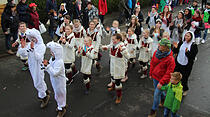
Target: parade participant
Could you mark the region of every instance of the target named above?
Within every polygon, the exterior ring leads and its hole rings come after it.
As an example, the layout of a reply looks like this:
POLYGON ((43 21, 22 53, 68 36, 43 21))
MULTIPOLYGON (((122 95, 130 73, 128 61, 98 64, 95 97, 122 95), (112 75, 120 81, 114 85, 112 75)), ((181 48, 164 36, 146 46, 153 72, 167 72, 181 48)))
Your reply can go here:
POLYGON ((148 16, 146 22, 147 25, 148 23, 148 28, 150 28, 155 27, 156 23, 156 21, 159 17, 158 13, 157 12, 156 6, 152 6, 151 12, 148 12, 148 16))
POLYGON ((47 106, 48 102, 50 97, 48 93, 46 93, 47 89, 47 86, 44 80, 44 72, 45 71, 41 70, 41 66, 40 66, 42 63, 46 49, 45 44, 44 46, 43 40, 39 31, 33 28, 34 29, 27 29, 26 34, 26 39, 27 37, 30 41, 30 42, 26 47, 26 43, 25 40, 22 39, 21 42, 21 47, 19 51, 20 55, 24 57, 28 57, 28 63, 30 72, 33 80, 34 86, 37 90, 38 92, 38 96, 40 100, 41 98, 41 106, 39 107, 43 108, 47 106))
POLYGON ((128 68, 130 63, 131 63, 133 68, 134 67, 135 67, 136 60, 135 62, 136 56, 136 51, 138 44, 137 37, 135 33, 134 32, 134 28, 130 27, 128 30, 127 39, 125 41, 126 45, 126 49, 127 48, 130 55, 130 60, 129 58, 128 66, 128 68))
POLYGON ((105 29, 104 28, 103 24, 100 22, 98 17, 96 17, 92 20, 94 21, 96 25, 95 29, 98 33, 99 31, 99 35, 100 33, 102 40, 107 34, 107 33, 105 29))
POLYGON ((18 45, 18 50, 16 54, 17 57, 20 57, 21 61, 24 63, 24 67, 22 69, 23 71, 28 70, 28 62, 27 61, 28 57, 27 56, 25 57, 21 56, 19 51, 21 47, 21 42, 22 38, 26 43, 26 47, 28 45, 30 41, 26 38, 26 29, 27 31, 26 23, 24 22, 20 22, 19 25, 18 38, 12 45, 12 47, 16 47, 14 46, 18 45))
POLYGON ((160 86, 160 87, 158 86, 159 89, 163 91, 167 91, 167 93, 164 103, 164 117, 169 117, 169 113, 171 112, 171 117, 179 117, 179 114, 178 116, 177 112, 179 109, 181 104, 182 98, 182 94, 183 90, 182 92, 183 86, 181 84, 182 74, 179 72, 173 72, 175 73, 171 73, 171 77, 170 82, 168 85, 164 86, 160 86))
POLYGON ((110 50, 110 68, 111 76, 112 86, 108 88, 109 91, 116 90, 117 97, 115 103, 118 104, 121 102, 122 96, 122 86, 121 79, 125 77, 125 72, 122 72, 126 70, 126 67, 125 58, 129 59, 130 56, 127 50, 122 41, 122 36, 119 34, 117 33, 112 36, 112 42, 114 42, 106 46, 102 46, 102 49, 105 50, 110 50))
POLYGON ((193 22, 192 20, 192 27, 194 30, 194 32, 196 44, 200 44, 201 38, 201 34, 202 30, 206 29, 205 28, 203 21, 201 17, 201 15, 200 11, 196 10, 192 18, 193 22))
POLYGON ((101 44, 101 36, 97 30, 95 30, 95 27, 96 25, 94 21, 90 21, 89 23, 89 27, 86 32, 87 32, 87 36, 91 37, 92 41, 92 46, 93 44, 94 49, 97 53, 97 55, 94 62, 99 73, 101 70, 101 66, 99 62, 100 61, 102 56, 99 52, 99 47, 101 44))
POLYGON ((63 48, 60 44, 53 42, 49 42, 48 44, 47 42, 47 47, 50 48, 51 54, 52 56, 50 60, 44 60, 43 63, 45 67, 45 71, 47 71, 49 73, 51 82, 55 95, 55 99, 57 103, 57 107, 56 110, 58 113, 57 117, 63 117, 65 115, 66 111, 66 80, 64 64, 63 57, 63 48))
POLYGON ((184 12, 182 11, 180 11, 177 16, 172 22, 173 23, 170 23, 169 29, 170 29, 172 33, 171 34, 171 43, 174 44, 172 43, 177 43, 181 40, 179 39, 182 39, 182 35, 184 28, 184 21, 185 23, 184 16, 184 12))
POLYGON ((152 49, 152 56, 157 49, 158 49, 159 41, 160 40, 161 40, 164 30, 164 29, 161 28, 162 22, 159 18, 158 20, 157 18, 155 27, 152 27, 150 30, 150 36, 153 40, 152 49))
POLYGON ((174 44, 174 53, 178 54, 177 55, 176 60, 176 64, 175 71, 180 72, 183 76, 182 80, 183 90, 183 96, 186 96, 189 89, 188 84, 188 80, 192 70, 195 58, 198 52, 198 49, 196 44, 195 43, 195 38, 193 32, 192 32, 189 31, 184 34, 184 38, 183 41, 180 41, 179 44, 174 44))
POLYGON ((80 20, 76 19, 74 19, 73 22, 74 27, 73 28, 73 32, 75 37, 76 47, 79 48, 77 47, 82 46, 83 42, 84 42, 84 38, 87 36, 86 31, 82 25, 81 26, 80 20))
MULTIPOLYGON (((125 77, 122 79, 121 80, 122 83, 126 82, 128 79, 128 59, 127 58, 123 58, 125 59, 126 68, 125 73, 125 77)), ((125 43, 127 38, 127 34, 128 33, 124 32, 119 33, 122 35, 122 41, 125 45, 126 47, 126 43, 125 43)), ((112 86, 112 82, 111 81, 108 85, 108 87, 111 87, 112 86)))
POLYGON ((71 84, 73 82, 73 78, 77 73, 78 75, 78 71, 77 71, 74 63, 75 61, 75 37, 73 31, 73 26, 68 24, 68 25, 65 26, 65 31, 62 35, 58 42, 63 46, 63 56, 64 54, 63 58, 66 71, 66 74, 67 78, 68 78, 66 83, 69 84, 71 84))
POLYGON ((170 76, 171 73, 174 72, 175 65, 175 61, 173 56, 173 52, 171 50, 171 45, 170 40, 162 38, 159 42, 160 45, 157 50, 154 54, 150 63, 150 75, 149 73, 150 79, 153 79, 154 89, 155 87, 154 96, 153 105, 150 114, 149 113, 148 117, 154 117, 156 116, 156 112, 158 108, 160 101, 162 104, 164 98, 163 95, 164 94, 163 91, 159 90, 157 87, 157 86, 161 86, 165 85, 169 83, 171 77, 170 76))
POLYGON ((203 38, 204 39, 200 42, 205 43, 207 37, 207 33, 210 28, 210 2, 208 3, 207 3, 205 11, 203 13, 204 16, 203 19, 205 25, 205 29, 203 38))
POLYGON ((69 15, 65 15, 64 18, 64 22, 61 24, 60 29, 60 33, 61 35, 64 31, 65 33, 65 26, 68 25, 73 25, 70 19, 70 16, 69 15))
POLYGON ((134 32, 137 37, 138 42, 139 41, 139 37, 141 34, 141 26, 139 22, 138 23, 138 18, 134 15, 132 15, 130 23, 128 25, 127 29, 132 28, 134 29, 134 32))
MULTIPOLYGON (((62 34, 61 32, 60 34, 60 29, 62 28, 61 25, 62 25, 64 21, 64 17, 69 14, 68 13, 68 12, 66 8, 66 3, 61 3, 60 8, 58 12, 58 26, 56 30, 56 32, 55 32, 59 39, 60 37, 62 34)), ((70 16, 67 17, 69 18, 65 17, 70 20, 70 16)))
POLYGON ((160 18, 162 21, 162 27, 160 27, 164 29, 164 31, 169 32, 170 35, 169 24, 171 23, 172 19, 172 15, 170 11, 169 12, 169 8, 170 7, 166 6, 165 5, 164 10, 161 14, 160 12, 160 18))
POLYGON ((88 94, 90 89, 91 72, 91 71, 93 60, 93 58, 94 60, 96 55, 97 57, 97 51, 95 51, 93 46, 92 43, 92 38, 88 36, 86 37, 85 37, 83 46, 78 48, 77 53, 78 56, 81 56, 81 70, 80 70, 83 75, 83 80, 86 87, 85 94, 88 94))
POLYGON ((143 31, 143 36, 140 40, 138 46, 139 50, 140 48, 139 56, 138 60, 140 64, 140 68, 138 72, 140 73, 143 72, 143 75, 139 78, 146 78, 147 76, 147 67, 148 63, 151 59, 151 55, 152 47, 153 40, 150 36, 149 38, 149 31, 148 29, 143 31))
POLYGON ((191 26, 192 18, 192 16, 191 11, 189 7, 187 7, 184 11, 185 20, 184 25, 185 23, 184 28, 184 32, 183 33, 187 30, 189 30, 191 26))
POLYGON ((191 5, 190 9, 193 16, 195 12, 197 10, 199 10, 198 1, 194 0, 192 6, 191 5))
MULTIPOLYGON (((119 24, 120 23, 116 20, 115 19, 112 23, 112 27, 111 28, 107 27, 106 29, 109 35, 111 35, 111 36, 117 33, 120 33, 119 24)), ((112 43, 112 39, 111 38, 110 43, 112 43)))

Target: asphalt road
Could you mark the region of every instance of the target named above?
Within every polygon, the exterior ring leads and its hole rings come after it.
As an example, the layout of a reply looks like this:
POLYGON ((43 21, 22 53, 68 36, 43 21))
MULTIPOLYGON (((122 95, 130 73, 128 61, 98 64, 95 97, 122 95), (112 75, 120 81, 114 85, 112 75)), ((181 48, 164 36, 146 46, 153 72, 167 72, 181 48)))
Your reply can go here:
MULTIPOLYGON (((69 106, 65 117, 136 117, 146 117, 149 112, 152 106, 153 96, 153 90, 152 81, 148 79, 140 79, 140 74, 137 73, 139 67, 137 64, 135 68, 130 68, 128 72, 129 80, 123 84, 123 96, 122 103, 118 105, 114 104, 115 98, 115 92, 108 92, 106 86, 110 82, 109 69, 109 63, 108 65, 109 57, 108 52, 102 52, 103 56, 101 62, 103 67, 102 72, 98 73, 95 67, 93 67, 93 77, 91 83, 91 90, 89 95, 84 95, 84 86, 82 82, 82 75, 80 74, 76 76, 73 84, 67 87, 67 103, 69 106)), ((56 116, 56 103, 52 92, 50 100, 48 107, 44 109, 39 109, 40 103, 37 99, 37 93, 33 85, 31 77, 29 71, 21 71, 22 65, 21 61, 15 56, 10 56, 4 53, 4 44, 3 37, 4 36, 0 35, 0 47, 1 45, 0 54, 0 117, 52 117, 56 116)), ((210 41, 204 44, 199 46, 199 50, 198 59, 195 63, 190 79, 189 84, 190 88, 189 95, 184 98, 179 113, 185 117, 210 117, 210 91, 209 93, 210 87, 209 83, 210 81, 209 75, 210 71, 210 55, 209 57, 210 49, 210 41)), ((105 22, 109 25, 113 18, 110 16, 114 16, 117 14, 113 13, 106 17, 105 22)), ((49 78, 49 76, 46 72, 46 75, 45 79, 47 83, 48 88, 52 91, 52 89, 49 78)), ((158 117, 163 116, 163 109, 159 109, 158 113, 158 117)), ((43 36, 45 42, 49 41, 49 37, 45 33, 43 36)), ((76 63, 78 70, 80 67, 80 59, 77 59, 76 63)), ((109 41, 107 38, 102 41, 103 44, 107 44, 109 41)), ((46 53, 46 59, 49 55, 49 52, 46 53)), ((179 7, 175 9, 177 11, 182 8, 179 7)), ((147 11, 147 9, 143 9, 143 11, 147 11)))

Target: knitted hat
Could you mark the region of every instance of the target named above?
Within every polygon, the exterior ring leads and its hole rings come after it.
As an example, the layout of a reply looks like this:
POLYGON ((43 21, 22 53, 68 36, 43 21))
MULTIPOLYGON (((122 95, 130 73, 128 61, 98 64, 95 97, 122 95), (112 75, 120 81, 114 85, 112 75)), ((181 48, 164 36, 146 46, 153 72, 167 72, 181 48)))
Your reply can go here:
POLYGON ((31 7, 35 7, 33 6, 37 7, 38 6, 34 3, 32 3, 28 6, 31 7))
POLYGON ((170 40, 169 40, 165 38, 161 39, 159 42, 160 46, 168 46, 166 47, 171 48, 171 44, 170 40))

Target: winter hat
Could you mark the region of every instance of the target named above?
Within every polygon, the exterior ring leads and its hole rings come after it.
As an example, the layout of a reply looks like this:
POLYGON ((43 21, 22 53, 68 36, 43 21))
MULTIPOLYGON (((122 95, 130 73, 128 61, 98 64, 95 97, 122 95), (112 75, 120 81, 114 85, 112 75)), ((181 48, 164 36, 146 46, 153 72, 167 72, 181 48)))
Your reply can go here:
POLYGON ((210 2, 209 1, 206 5, 210 6, 210 2))
POLYGON ((166 47, 171 48, 171 44, 170 40, 169 40, 165 38, 164 38, 160 40, 159 43, 161 46, 168 46, 166 47))
POLYGON ((31 7, 35 7, 33 6, 37 7, 38 6, 34 3, 32 3, 28 6, 31 7))

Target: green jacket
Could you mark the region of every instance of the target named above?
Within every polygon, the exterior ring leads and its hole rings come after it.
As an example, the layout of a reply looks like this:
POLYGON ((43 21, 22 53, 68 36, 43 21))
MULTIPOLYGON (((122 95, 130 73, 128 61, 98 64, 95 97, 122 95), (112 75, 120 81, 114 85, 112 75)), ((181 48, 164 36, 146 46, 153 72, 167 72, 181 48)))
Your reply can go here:
POLYGON ((203 16, 204 23, 208 23, 210 15, 210 9, 206 9, 204 12, 204 18, 203 16))
POLYGON ((164 86, 161 87, 161 90, 166 90, 167 92, 166 99, 165 97, 164 107, 168 108, 169 109, 174 113, 175 113, 179 110, 182 98, 182 94, 183 90, 182 92, 183 86, 181 84, 181 82, 180 82, 176 85, 174 85, 170 83, 168 85, 164 86))
POLYGON ((165 0, 161 0, 160 3, 159 7, 158 12, 159 13, 163 12, 164 8, 166 5, 166 1, 165 0))

